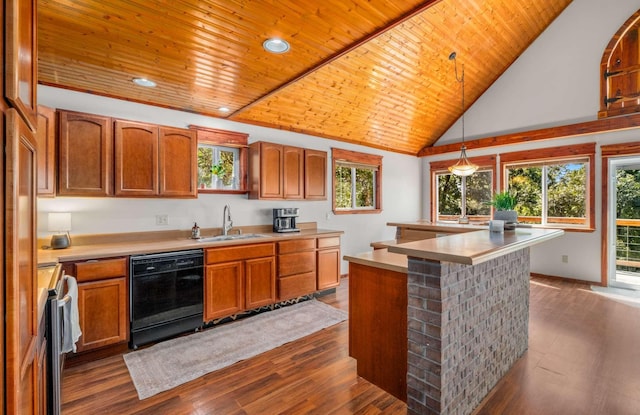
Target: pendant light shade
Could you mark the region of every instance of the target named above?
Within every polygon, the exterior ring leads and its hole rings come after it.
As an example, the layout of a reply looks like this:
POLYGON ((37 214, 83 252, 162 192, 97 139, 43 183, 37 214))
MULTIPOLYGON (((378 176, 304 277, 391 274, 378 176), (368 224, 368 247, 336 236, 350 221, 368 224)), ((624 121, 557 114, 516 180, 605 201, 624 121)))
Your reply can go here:
POLYGON ((461 154, 459 160, 453 165, 447 168, 451 173, 458 176, 468 176, 474 173, 478 168, 478 166, 471 163, 468 159, 466 155, 466 146, 463 144, 461 148, 461 154))
POLYGON ((454 165, 449 167, 448 170, 453 174, 459 176, 468 176, 474 173, 478 168, 478 166, 469 162, 466 153, 466 147, 464 143, 465 136, 464 135, 465 131, 464 116, 465 112, 464 99, 464 65, 462 65, 462 74, 460 78, 458 76, 457 69, 456 52, 452 52, 449 56, 449 60, 453 60, 454 62, 456 81, 461 84, 461 105, 462 113, 461 117, 462 131, 462 142, 460 158, 454 165))

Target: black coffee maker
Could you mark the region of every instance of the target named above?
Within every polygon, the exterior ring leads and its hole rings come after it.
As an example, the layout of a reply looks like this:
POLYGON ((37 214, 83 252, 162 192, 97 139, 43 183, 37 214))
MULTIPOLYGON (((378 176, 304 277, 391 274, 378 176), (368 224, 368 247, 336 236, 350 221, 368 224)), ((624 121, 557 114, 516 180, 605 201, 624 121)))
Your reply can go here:
POLYGON ((273 209, 273 231, 278 233, 293 232, 298 232, 301 230, 296 227, 296 219, 299 214, 299 208, 279 208, 277 209, 273 209))

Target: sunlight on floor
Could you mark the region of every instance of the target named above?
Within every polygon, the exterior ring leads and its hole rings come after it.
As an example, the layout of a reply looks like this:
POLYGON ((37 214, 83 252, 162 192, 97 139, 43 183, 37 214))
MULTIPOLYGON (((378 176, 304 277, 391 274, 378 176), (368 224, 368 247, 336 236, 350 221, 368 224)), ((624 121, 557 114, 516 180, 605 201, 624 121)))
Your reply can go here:
POLYGON ((611 287, 591 286, 591 290, 595 293, 604 296, 613 300, 635 307, 640 307, 640 291, 628 289, 611 287))

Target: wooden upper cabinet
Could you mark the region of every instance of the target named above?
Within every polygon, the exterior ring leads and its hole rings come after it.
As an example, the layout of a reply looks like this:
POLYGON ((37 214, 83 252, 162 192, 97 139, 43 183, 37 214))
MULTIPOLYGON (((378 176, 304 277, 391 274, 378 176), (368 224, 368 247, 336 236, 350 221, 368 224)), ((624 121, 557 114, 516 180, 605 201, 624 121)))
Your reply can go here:
POLYGON ((38 161, 37 176, 37 195, 43 197, 55 197, 55 161, 56 115, 54 109, 42 106, 38 106, 36 139, 38 144, 37 161, 38 161))
POLYGON ((304 194, 304 198, 311 200, 327 200, 327 153, 323 151, 313 150, 306 149, 304 153, 305 161, 304 165, 305 167, 304 179, 305 177, 304 194))
POLYGON ((65 196, 108 196, 112 194, 113 175, 113 144, 112 121, 109 117, 66 111, 59 111, 58 124, 59 131, 58 138, 58 195, 65 196))
POLYGON ((304 149, 298 147, 284 146, 283 149, 283 158, 284 162, 283 167, 283 190, 285 199, 304 199, 304 149))
POLYGON ((250 168, 250 187, 249 198, 272 199, 282 199, 284 195, 283 186, 283 169, 284 157, 282 145, 264 142, 257 142, 250 145, 250 152, 249 156, 250 168))
POLYGON ((37 76, 37 39, 36 32, 37 0, 7 0, 5 4, 5 53, 4 92, 7 99, 23 118, 31 130, 35 131, 37 127, 37 102, 36 98, 37 76))
POLYGON ((250 184, 249 198, 263 199, 322 200, 326 199, 326 192, 327 152, 306 149, 265 142, 255 142, 250 145, 249 162, 249 180, 250 184))
POLYGON ((197 140, 195 131, 182 129, 162 127, 159 131, 159 156, 160 194, 164 196, 185 197, 197 197, 197 140))
POLYGON ((158 145, 158 129, 156 125, 117 120, 114 124, 115 134, 115 196, 155 196, 159 194, 158 145))

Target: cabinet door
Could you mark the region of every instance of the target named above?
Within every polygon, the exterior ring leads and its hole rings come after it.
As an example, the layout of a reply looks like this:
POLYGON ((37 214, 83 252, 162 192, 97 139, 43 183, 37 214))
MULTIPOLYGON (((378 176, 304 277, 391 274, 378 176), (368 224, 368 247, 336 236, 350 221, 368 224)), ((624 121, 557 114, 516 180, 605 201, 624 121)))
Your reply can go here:
POLYGON ((37 186, 37 194, 41 197, 55 197, 55 146, 56 118, 54 109, 42 106, 38 106, 37 123, 37 130, 36 135, 38 148, 37 153, 38 167, 37 186))
POLYGON ((110 118, 88 114, 64 111, 59 111, 58 124, 59 128, 58 147, 59 156, 58 165, 58 194, 65 196, 108 196, 112 194, 113 173, 113 142, 112 123, 110 118))
POLYGON ((276 296, 275 279, 275 257, 264 258, 249 260, 245 261, 245 309, 251 309, 275 303, 276 296))
POLYGON ((333 248, 331 249, 317 250, 317 286, 319 290, 325 289, 338 286, 340 282, 340 248, 333 248))
POLYGON ((123 121, 115 121, 115 195, 128 197, 133 196, 157 196, 159 192, 158 139, 158 127, 154 125, 123 121))
POLYGON ((37 381, 37 368, 36 361, 37 339, 36 245, 35 241, 36 223, 36 139, 29 127, 15 109, 9 109, 5 112, 6 118, 4 184, 5 209, 4 214, 4 240, 6 256, 4 260, 5 271, 4 276, 4 319, 6 338, 4 359, 5 369, 5 398, 6 414, 31 414, 36 411, 35 397, 37 381))
POLYGON ((231 262, 205 266, 205 281, 204 318, 205 322, 218 318, 229 316, 244 310, 243 260, 231 262))
POLYGON ((302 199, 304 196, 304 149, 296 147, 284 146, 283 149, 284 162, 283 169, 283 197, 286 199, 302 199))
POLYGON ((304 176, 305 183, 304 190, 305 191, 304 198, 312 200, 327 200, 327 188, 326 184, 327 170, 327 153, 323 151, 311 150, 304 150, 305 160, 304 165, 305 169, 304 176))
POLYGON ((37 87, 37 39, 36 33, 37 0, 32 0, 5 0, 6 19, 4 27, 6 35, 6 51, 4 81, 6 98, 18 111, 26 121, 29 128, 34 131, 37 127, 36 91, 37 87))
POLYGON ((160 185, 160 195, 174 197, 197 197, 197 162, 196 157, 197 147, 196 132, 193 130, 188 130, 162 127, 159 131, 159 157, 160 185))
POLYGON ((260 144, 260 198, 282 199, 284 194, 283 187, 283 165, 284 161, 283 150, 283 146, 281 145, 264 142, 260 144))
POLYGON ((128 341, 127 288, 127 281, 125 277, 117 278, 78 284, 78 299, 79 317, 82 334, 77 344, 77 351, 80 352, 128 341))

